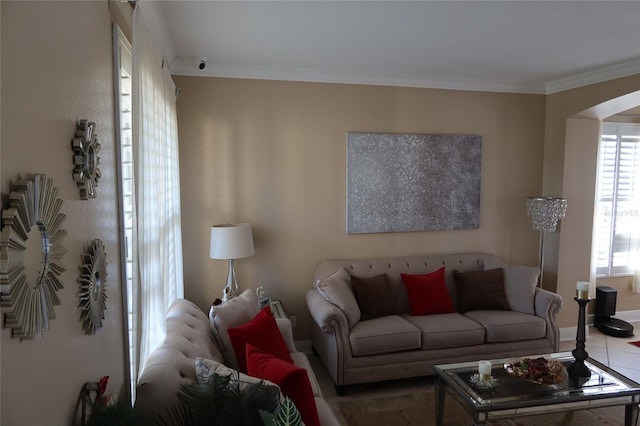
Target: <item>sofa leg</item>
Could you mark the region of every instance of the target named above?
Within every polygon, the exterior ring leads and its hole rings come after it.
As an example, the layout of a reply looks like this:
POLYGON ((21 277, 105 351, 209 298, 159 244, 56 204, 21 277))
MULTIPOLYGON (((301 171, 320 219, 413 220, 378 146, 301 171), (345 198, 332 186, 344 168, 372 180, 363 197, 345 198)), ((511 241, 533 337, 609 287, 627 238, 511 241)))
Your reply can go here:
POLYGON ((335 388, 336 392, 338 396, 345 396, 346 394, 346 385, 336 385, 335 388))

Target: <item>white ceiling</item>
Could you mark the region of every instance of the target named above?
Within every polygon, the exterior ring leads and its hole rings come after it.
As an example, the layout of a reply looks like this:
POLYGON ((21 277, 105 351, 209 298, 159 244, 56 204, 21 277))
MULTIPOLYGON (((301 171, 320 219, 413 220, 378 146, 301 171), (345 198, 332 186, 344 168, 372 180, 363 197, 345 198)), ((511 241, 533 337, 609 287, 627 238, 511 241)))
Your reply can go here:
POLYGON ((207 1, 166 0, 141 3, 174 74, 305 81, 336 82, 534 93, 550 93, 640 72, 640 1, 296 1, 207 1), (206 69, 198 70, 196 58, 207 58, 206 69))

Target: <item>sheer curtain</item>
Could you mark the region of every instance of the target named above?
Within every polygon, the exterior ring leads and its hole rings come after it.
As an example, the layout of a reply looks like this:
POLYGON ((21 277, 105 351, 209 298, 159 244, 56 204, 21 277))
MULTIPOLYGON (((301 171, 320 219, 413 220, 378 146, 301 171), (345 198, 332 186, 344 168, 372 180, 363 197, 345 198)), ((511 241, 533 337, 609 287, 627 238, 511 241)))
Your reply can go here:
POLYGON ((137 307, 137 322, 138 371, 131 375, 136 380, 143 368, 147 355, 163 342, 166 335, 166 310, 175 299, 183 297, 183 276, 181 230, 178 146, 175 95, 175 86, 167 69, 155 48, 140 3, 134 10, 133 51, 133 98, 134 150, 137 223, 137 234, 133 245, 137 255, 138 286, 133 296, 132 306, 137 307))
POLYGON ((637 256, 636 263, 636 267, 633 280, 633 288, 634 292, 639 293, 640 293, 640 252, 637 256))

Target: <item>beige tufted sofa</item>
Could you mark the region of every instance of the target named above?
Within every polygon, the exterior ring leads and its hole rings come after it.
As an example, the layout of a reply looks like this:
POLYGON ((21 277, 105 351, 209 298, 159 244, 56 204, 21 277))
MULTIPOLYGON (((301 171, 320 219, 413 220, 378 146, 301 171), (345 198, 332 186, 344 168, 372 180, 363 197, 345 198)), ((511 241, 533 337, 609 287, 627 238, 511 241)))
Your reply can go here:
MULTIPOLYGON (((177 404, 177 393, 182 383, 196 381, 195 362, 196 357, 205 358, 224 363, 223 356, 211 330, 209 319, 198 307, 188 300, 177 299, 167 312, 167 336, 165 342, 149 355, 137 386, 135 409, 149 418, 166 413, 167 408, 177 404)), ((311 383, 321 425, 326 426, 338 426, 339 424, 332 411, 323 398, 318 384, 306 355, 296 350, 293 342, 291 324, 288 319, 276 319, 278 326, 290 351, 295 365, 306 369, 311 383)), ((172 425, 165 417, 165 425, 172 425)))
MULTIPOLYGON (((365 259, 341 259, 325 260, 317 266, 314 276, 314 288, 307 291, 306 300, 312 319, 312 342, 314 350, 322 360, 334 381, 338 394, 344 394, 346 385, 429 375, 433 374, 432 367, 437 364, 557 352, 559 345, 559 330, 555 317, 562 307, 562 298, 554 293, 530 285, 531 312, 505 311, 474 311, 463 314, 453 313, 418 317, 409 315, 410 310, 408 298, 399 274, 426 274, 445 266, 445 280, 454 309, 457 305, 456 291, 452 270, 468 271, 504 267, 495 256, 479 253, 397 257, 365 259), (318 289, 318 285, 336 272, 340 268, 344 268, 351 276, 370 277, 386 273, 393 291, 397 314, 354 323, 338 305, 329 301, 318 289)), ((537 268, 515 267, 509 270, 535 270, 537 280, 537 268)))

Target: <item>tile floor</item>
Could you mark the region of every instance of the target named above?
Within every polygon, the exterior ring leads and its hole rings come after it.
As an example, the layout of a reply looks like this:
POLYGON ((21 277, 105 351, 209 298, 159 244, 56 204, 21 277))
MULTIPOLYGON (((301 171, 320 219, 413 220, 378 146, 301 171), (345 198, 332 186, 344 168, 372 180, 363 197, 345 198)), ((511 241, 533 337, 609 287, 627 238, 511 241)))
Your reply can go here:
MULTIPOLYGON (((376 383, 349 386, 346 396, 341 397, 337 396, 332 380, 319 358, 309 353, 309 358, 325 399, 336 414, 342 424, 346 424, 340 413, 338 401, 363 398, 373 398, 381 396, 398 395, 414 392, 424 392, 426 385, 433 383, 433 377, 407 379, 376 383)), ((640 347, 629 344, 630 341, 640 341, 640 322, 633 322, 635 336, 628 338, 616 338, 602 334, 594 327, 589 327, 589 335, 585 345, 589 356, 615 369, 622 374, 635 381, 640 383, 640 347)), ((560 346, 560 351, 572 351, 575 347, 575 341, 561 341, 560 346)))
MULTIPOLYGON (((589 336, 585 344, 585 348, 591 357, 612 368, 631 379, 640 383, 640 347, 629 344, 632 341, 640 341, 640 322, 632 322, 634 329, 634 336, 627 338, 618 338, 606 335, 600 332, 593 326, 589 326, 589 336)), ((560 351, 572 351, 575 347, 575 342, 571 341, 560 341, 560 351)))

